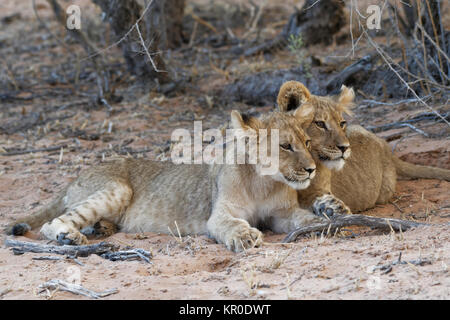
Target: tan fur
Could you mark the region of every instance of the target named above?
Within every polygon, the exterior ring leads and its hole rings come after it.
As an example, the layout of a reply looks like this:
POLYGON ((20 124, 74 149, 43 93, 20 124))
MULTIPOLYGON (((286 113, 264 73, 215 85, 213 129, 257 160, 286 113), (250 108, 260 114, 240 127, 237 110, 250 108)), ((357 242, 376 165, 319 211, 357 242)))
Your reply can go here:
MULTIPOLYGON (((61 194, 59 202, 64 205, 55 211, 52 205, 42 210, 38 216, 31 216, 20 221, 26 223, 32 221, 33 227, 43 224, 41 231, 46 238, 69 244, 82 244, 87 242, 86 237, 79 232, 84 228, 95 224, 99 221, 108 221, 116 225, 124 232, 154 232, 169 233, 169 228, 175 233, 179 231, 181 235, 194 234, 208 234, 234 251, 238 251, 262 244, 262 233, 254 227, 263 220, 274 232, 287 232, 307 223, 321 219, 309 212, 300 208, 297 199, 297 191, 272 176, 263 176, 258 173, 258 165, 176 165, 170 162, 160 162, 130 159, 125 159, 93 167, 85 171, 61 194)), ((254 129, 267 129, 270 135, 271 129, 279 129, 280 137, 280 144, 292 144, 293 152, 280 148, 280 166, 279 173, 307 186, 315 173, 306 171, 316 168, 314 162, 306 146, 308 136, 303 132, 302 127, 307 127, 312 120, 313 114, 312 108, 305 108, 289 114, 274 112, 259 119, 243 117, 237 112, 232 112, 232 122, 236 128, 247 130, 254 129)))
POLYGON ((303 93, 307 89, 300 83, 292 81, 286 83, 281 87, 279 95, 283 96, 284 100, 279 100, 279 108, 283 111, 288 111, 286 92, 295 94, 300 97, 309 96, 308 100, 301 105, 296 106, 301 108, 307 105, 314 107, 316 111, 314 121, 324 119, 329 122, 329 131, 319 130, 313 121, 307 131, 313 142, 313 148, 312 153, 317 164, 316 177, 310 187, 299 194, 300 204, 306 207, 312 205, 317 211, 322 206, 324 212, 329 208, 335 211, 341 212, 342 201, 354 212, 366 210, 373 207, 377 204, 383 204, 389 201, 395 192, 397 177, 404 178, 432 178, 450 181, 450 170, 416 165, 405 162, 393 155, 387 143, 360 126, 355 125, 342 128, 338 125, 343 119, 343 113, 350 113, 349 107, 353 106, 354 91, 343 86, 340 96, 330 97, 319 97, 303 93), (349 143, 351 147, 351 156, 347 157, 342 170, 329 170, 324 164, 320 157, 330 146, 349 143), (326 193, 332 196, 325 197, 326 193))
POLYGON ((332 191, 338 198, 342 200, 355 212, 366 210, 373 207, 377 204, 385 204, 390 200, 395 192, 397 179, 413 179, 417 178, 436 179, 450 181, 450 170, 425 166, 415 165, 401 160, 393 154, 388 144, 374 134, 357 125, 352 125, 347 128, 347 132, 352 148, 352 155, 341 171, 332 172, 331 181, 331 187, 332 191))

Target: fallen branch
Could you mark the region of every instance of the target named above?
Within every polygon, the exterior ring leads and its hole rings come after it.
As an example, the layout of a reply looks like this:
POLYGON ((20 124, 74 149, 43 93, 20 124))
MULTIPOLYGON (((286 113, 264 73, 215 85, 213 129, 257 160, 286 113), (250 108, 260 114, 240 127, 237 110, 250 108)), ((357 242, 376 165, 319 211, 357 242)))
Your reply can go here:
POLYGON ((65 143, 64 145, 48 147, 47 148, 29 149, 23 150, 11 151, 4 153, 0 153, 1 156, 8 156, 21 155, 30 153, 45 152, 60 150, 62 148, 67 148, 67 146, 65 143))
POLYGON ((57 290, 69 292, 74 294, 81 295, 95 299, 101 298, 117 293, 118 289, 114 288, 101 292, 96 292, 85 288, 79 285, 61 280, 57 279, 53 279, 42 284, 37 287, 41 290, 39 293, 43 292, 45 290, 57 290))
POLYGON ((23 101, 27 101, 32 100, 38 97, 40 96, 38 95, 33 95, 26 97, 22 97, 18 96, 19 93, 23 93, 19 91, 15 91, 17 92, 0 93, 0 102, 6 102, 23 101))
MULTIPOLYGON (((385 106, 394 107, 400 105, 404 105, 408 104, 417 103, 418 101, 417 99, 413 98, 412 99, 408 99, 400 100, 393 102, 385 102, 368 99, 362 100, 360 106, 359 104, 358 109, 362 110, 363 109, 377 106, 382 105, 380 106, 385 106)), ((429 95, 421 98, 424 100, 425 101, 432 97, 429 95)), ((360 92, 363 94, 361 91, 360 92)))
POLYGON ((336 215, 331 218, 330 221, 315 224, 299 228, 291 232, 284 238, 283 243, 287 243, 295 241, 297 237, 301 235, 319 231, 329 230, 333 232, 337 229, 350 226, 363 226, 382 229, 392 229, 396 231, 405 231, 411 228, 426 226, 427 224, 404 220, 384 218, 380 218, 356 214, 351 215, 336 215))
POLYGON ((422 130, 408 123, 403 123, 405 124, 401 124, 400 127, 408 127, 414 131, 415 131, 420 134, 428 138, 430 137, 430 135, 422 130))
POLYGON ((112 252, 106 252, 100 256, 104 258, 113 261, 135 260, 137 260, 141 259, 149 263, 151 263, 150 261, 151 255, 149 252, 142 249, 131 249, 131 250, 112 252))
MULTIPOLYGON (((75 246, 69 245, 48 245, 36 243, 19 241, 6 238, 5 243, 6 247, 11 247, 14 254, 19 255, 26 253, 24 252, 43 253, 48 253, 64 255, 74 260, 78 264, 82 264, 74 258, 79 257, 86 257, 92 254, 96 254, 105 259, 113 261, 137 260, 141 259, 149 263, 152 257, 151 253, 145 250, 136 248, 123 251, 118 251, 118 246, 107 242, 101 242, 96 244, 75 246)), ((43 257, 37 259, 42 260, 47 259, 50 260, 58 260, 54 257, 43 257)))
POLYGON ((343 84, 356 83, 363 81, 367 77, 369 73, 373 68, 377 61, 377 57, 373 54, 369 54, 344 69, 336 75, 327 83, 326 88, 328 92, 332 92, 338 89, 340 89, 343 84))
POLYGON ((64 245, 61 246, 57 245, 48 245, 36 243, 29 242, 25 242, 9 239, 4 240, 7 247, 12 247, 12 250, 15 255, 19 255, 26 252, 41 253, 49 253, 69 256, 72 257, 86 257, 92 254, 96 254, 100 255, 105 253, 110 252, 117 248, 117 246, 109 243, 103 242, 91 245, 82 245, 78 246, 64 245))
POLYGON ((32 260, 41 261, 57 261, 67 259, 69 259, 77 264, 81 266, 84 266, 84 264, 80 262, 80 261, 73 257, 66 257, 66 258, 55 256, 43 256, 41 257, 33 257, 32 260))
POLYGON ((41 257, 33 257, 32 260, 36 260, 41 261, 41 260, 45 261, 49 260, 47 261, 52 261, 63 260, 64 258, 56 256, 43 256, 41 257))
MULTIPOLYGON (((431 112, 427 112, 418 115, 410 119, 405 120, 387 124, 376 126, 368 126, 367 129, 375 133, 376 133, 388 130, 393 129, 404 127, 408 127, 417 132, 417 128, 412 127, 411 123, 414 123, 426 120, 437 121, 441 121, 441 118, 450 119, 450 113, 443 114, 441 117, 436 116, 436 114, 431 112)), ((418 132, 422 134, 424 132, 418 132)))

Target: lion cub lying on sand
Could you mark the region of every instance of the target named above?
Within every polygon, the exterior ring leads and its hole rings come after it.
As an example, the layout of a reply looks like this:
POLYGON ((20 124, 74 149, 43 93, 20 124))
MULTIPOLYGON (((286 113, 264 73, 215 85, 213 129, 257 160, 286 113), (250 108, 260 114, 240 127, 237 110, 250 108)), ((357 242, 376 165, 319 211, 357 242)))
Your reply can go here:
POLYGON ((291 113, 274 112, 258 118, 244 117, 234 110, 230 115, 234 129, 252 130, 267 129, 269 142, 272 129, 279 129, 279 170, 274 176, 260 175, 261 164, 223 165, 176 165, 170 162, 160 162, 141 160, 125 159, 90 168, 84 172, 62 192, 56 200, 36 214, 19 221, 7 229, 7 233, 22 234, 28 229, 42 226, 41 233, 47 238, 63 244, 86 244, 88 239, 79 230, 105 220, 117 225, 124 232, 155 232, 168 233, 169 229, 175 230, 175 221, 181 234, 208 234, 231 250, 238 251, 262 244, 262 233, 252 226, 263 220, 274 232, 288 232, 304 224, 322 219, 299 207, 296 190, 307 188, 315 174, 315 164, 308 149, 311 142, 302 129, 310 125, 314 115, 314 108, 301 108, 291 113))

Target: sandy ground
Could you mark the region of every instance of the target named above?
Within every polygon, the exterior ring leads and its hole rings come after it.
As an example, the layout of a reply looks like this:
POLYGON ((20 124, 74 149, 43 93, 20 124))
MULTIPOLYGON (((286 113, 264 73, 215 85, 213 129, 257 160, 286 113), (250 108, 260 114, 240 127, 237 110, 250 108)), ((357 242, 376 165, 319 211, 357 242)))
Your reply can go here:
POLYGON ((111 262, 94 255, 77 259, 85 265, 80 266, 70 261, 35 261, 31 259, 42 254, 26 254, 22 256, 14 256, 4 248, 0 253, 1 265, 0 283, 3 299, 75 299, 71 293, 62 292, 37 294, 37 285, 54 278, 72 281, 79 280, 84 287, 98 292, 117 287, 119 292, 104 299, 328 299, 448 299, 450 287, 448 272, 450 226, 405 232, 402 238, 398 235, 372 235, 358 236, 353 239, 340 238, 322 239, 303 239, 294 244, 279 244, 280 235, 266 235, 267 244, 263 247, 238 254, 232 253, 205 237, 192 237, 181 244, 170 236, 151 234, 140 235, 138 240, 135 235, 119 234, 107 240, 114 243, 147 249, 155 255, 150 265, 143 262, 111 262), (395 262, 401 252, 403 261, 423 259, 431 262, 422 266, 403 264, 392 266, 392 270, 386 274, 373 267, 395 262))
MULTIPOLYGON (((390 203, 363 213, 381 217, 391 217, 430 222, 432 226, 397 234, 353 227, 331 237, 316 235, 304 237, 291 244, 280 244, 284 236, 265 232, 265 245, 236 255, 205 236, 195 236, 178 239, 172 236, 151 233, 139 234, 119 233, 103 240, 124 247, 144 248, 153 254, 151 264, 140 261, 112 262, 95 255, 78 259, 80 265, 69 259, 53 261, 33 260, 46 254, 27 254, 15 256, 8 248, 0 247, 0 299, 89 299, 66 292, 39 291, 37 286, 51 279, 74 281, 91 290, 100 291, 116 288, 118 292, 103 299, 450 299, 450 280, 448 268, 450 264, 450 182, 435 180, 399 181, 396 194, 390 203), (396 264, 384 269, 379 268, 397 261, 400 255, 405 264, 396 264)), ((15 44, 13 35, 19 28, 30 45, 45 44, 30 53, 24 50, 12 65, 13 73, 25 75, 16 79, 17 83, 23 81, 27 85, 19 97, 33 99, 8 101, 1 105, 0 126, 5 127, 13 123, 26 123, 36 111, 44 117, 44 123, 20 130, 0 134, 0 146, 7 150, 38 148, 66 145, 63 151, 39 152, 13 156, 0 156, 0 227, 21 216, 31 214, 47 203, 84 168, 118 155, 118 151, 129 150, 132 155, 164 160, 170 145, 170 133, 177 127, 193 129, 192 120, 203 120, 204 129, 221 126, 232 109, 250 110, 250 106, 239 104, 206 108, 210 89, 231 81, 220 74, 202 69, 196 70, 205 76, 196 79, 200 94, 179 95, 168 97, 152 92, 132 91, 119 81, 116 91, 125 98, 114 105, 114 113, 108 114, 104 108, 90 108, 88 99, 80 94, 64 94, 70 84, 45 85, 38 87, 25 79, 35 73, 23 65, 28 61, 38 69, 52 66, 49 50, 59 59, 66 57, 51 39, 45 37, 46 31, 37 28, 37 23, 28 5, 22 2, 21 16, 32 24, 26 25, 20 19, 10 24, 0 40, 8 44, 0 49, 10 56, 15 44), (68 101, 80 104, 62 108, 68 101), (85 135, 75 134, 76 129, 84 131, 85 135), (133 152, 149 148, 146 152, 133 152)), ((433 124, 423 129, 436 134, 435 138, 426 138, 408 129, 384 131, 379 136, 388 137, 400 133, 403 137, 389 143, 402 159, 415 163, 432 165, 450 169, 450 143, 443 124, 433 124)), ((367 125, 378 125, 410 117, 419 111, 416 105, 404 105, 396 109, 380 107, 370 109, 356 108, 352 122, 367 125)), ((9 16, 17 10, 12 1, 4 1, 0 16, 9 16)), ((34 230, 18 240, 46 243, 34 230)), ((40 14, 51 17, 50 12, 42 1, 38 1, 40 14)), ((270 63, 288 64, 285 53, 280 53, 282 62, 275 60, 270 63)), ((76 89, 89 93, 89 84, 76 89)), ((120 52, 112 50, 116 57, 120 58, 120 52)), ((0 243, 4 242, 6 236, 1 234, 0 243)), ((256 111, 268 111, 269 106, 256 111)), ((251 68, 246 65, 240 72, 251 68)))

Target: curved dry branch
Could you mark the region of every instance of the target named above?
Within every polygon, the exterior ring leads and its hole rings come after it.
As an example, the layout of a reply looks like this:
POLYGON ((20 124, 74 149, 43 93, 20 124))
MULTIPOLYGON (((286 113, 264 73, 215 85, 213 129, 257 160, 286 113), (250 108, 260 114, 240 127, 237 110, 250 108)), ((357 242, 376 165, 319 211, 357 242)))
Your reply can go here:
POLYGON ((405 231, 411 228, 414 228, 422 226, 427 226, 428 224, 411 221, 396 219, 372 217, 358 214, 354 214, 352 215, 336 215, 328 221, 323 223, 319 223, 299 228, 291 232, 284 238, 283 242, 287 243, 295 241, 298 236, 314 232, 328 230, 332 232, 339 228, 351 226, 363 226, 381 229, 392 229, 396 231, 405 231))

